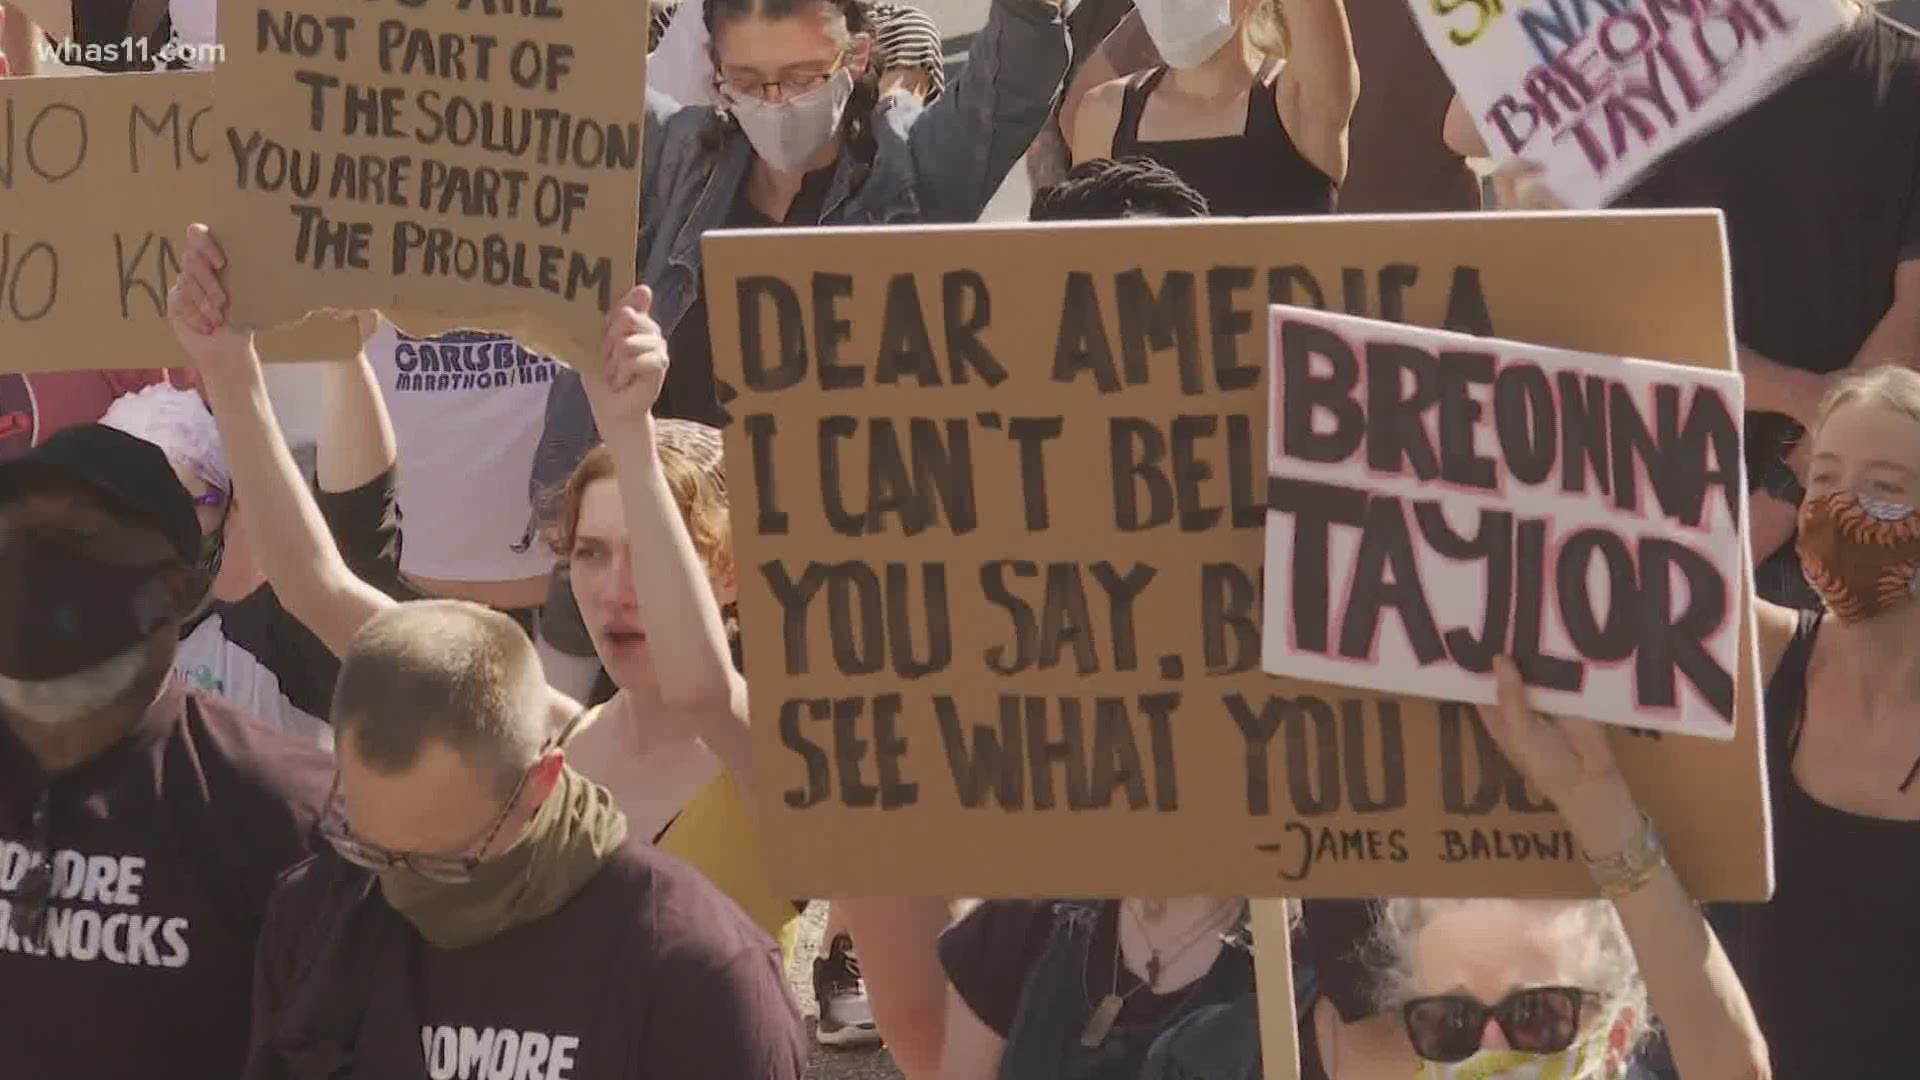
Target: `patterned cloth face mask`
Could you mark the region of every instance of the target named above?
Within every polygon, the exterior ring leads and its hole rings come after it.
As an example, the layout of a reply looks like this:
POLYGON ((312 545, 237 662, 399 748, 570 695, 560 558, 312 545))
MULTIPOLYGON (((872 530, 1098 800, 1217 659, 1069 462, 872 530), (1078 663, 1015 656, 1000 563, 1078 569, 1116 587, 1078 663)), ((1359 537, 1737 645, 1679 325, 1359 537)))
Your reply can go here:
POLYGON ((1801 506, 1797 546, 1806 579, 1836 617, 1849 623, 1869 619, 1911 599, 1920 587, 1920 514, 1911 506, 1845 491, 1808 499, 1801 506))

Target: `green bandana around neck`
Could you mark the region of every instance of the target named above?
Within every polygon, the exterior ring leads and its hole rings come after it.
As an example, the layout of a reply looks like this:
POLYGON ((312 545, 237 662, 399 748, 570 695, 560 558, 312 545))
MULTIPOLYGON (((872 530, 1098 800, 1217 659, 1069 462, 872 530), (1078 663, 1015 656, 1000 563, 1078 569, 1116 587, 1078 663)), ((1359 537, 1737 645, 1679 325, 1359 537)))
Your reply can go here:
POLYGON ((626 820, 608 791, 568 767, 562 770, 560 781, 521 835, 506 851, 477 867, 470 882, 452 885, 431 881, 402 866, 379 873, 381 893, 392 908, 409 921, 429 944, 454 950, 483 942, 513 928, 537 921, 558 910, 588 882, 626 838, 626 820))

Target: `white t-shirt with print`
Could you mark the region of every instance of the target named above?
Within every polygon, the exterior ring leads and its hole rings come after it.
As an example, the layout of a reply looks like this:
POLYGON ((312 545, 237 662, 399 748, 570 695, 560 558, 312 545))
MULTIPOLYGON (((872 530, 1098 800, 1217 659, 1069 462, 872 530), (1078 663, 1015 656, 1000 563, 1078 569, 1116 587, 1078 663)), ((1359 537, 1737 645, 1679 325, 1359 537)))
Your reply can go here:
POLYGON ((411 338, 384 320, 365 345, 394 426, 398 454, 397 497, 401 521, 401 572, 411 576, 466 582, 518 581, 547 574, 555 562, 549 548, 533 531, 534 518, 528 495, 534 456, 544 427, 545 405, 557 364, 527 351, 508 337, 490 332, 463 331, 428 339, 411 338))

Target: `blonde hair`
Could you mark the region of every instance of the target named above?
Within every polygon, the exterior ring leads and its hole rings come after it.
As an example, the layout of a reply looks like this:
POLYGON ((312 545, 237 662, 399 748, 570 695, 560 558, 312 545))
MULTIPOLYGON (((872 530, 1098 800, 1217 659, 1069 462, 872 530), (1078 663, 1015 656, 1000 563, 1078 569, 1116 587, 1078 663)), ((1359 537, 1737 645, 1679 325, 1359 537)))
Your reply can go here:
POLYGON ((1471 907, 1495 904, 1510 905, 1519 915, 1556 921, 1569 918, 1577 923, 1565 939, 1589 950, 1587 973, 1580 988, 1597 994, 1601 1000, 1600 1016, 1615 1017, 1631 1009, 1633 1028, 1629 1031, 1628 1050, 1635 1048, 1652 1032, 1646 992, 1628 936, 1613 904, 1605 901, 1557 901, 1462 899, 1404 899, 1386 901, 1369 957, 1379 978, 1378 1003, 1385 1012, 1396 1013, 1417 995, 1414 956, 1419 935, 1440 917, 1471 907))
POLYGON ((1284 0, 1259 0, 1258 4, 1248 16, 1247 33, 1249 44, 1261 55, 1270 59, 1285 59, 1290 53, 1290 33, 1284 11, 1284 0))
POLYGON ((1887 363, 1843 378, 1828 392, 1821 404, 1809 438, 1816 437, 1834 412, 1843 406, 1858 402, 1867 402, 1888 408, 1920 423, 1920 372, 1898 363, 1887 363))

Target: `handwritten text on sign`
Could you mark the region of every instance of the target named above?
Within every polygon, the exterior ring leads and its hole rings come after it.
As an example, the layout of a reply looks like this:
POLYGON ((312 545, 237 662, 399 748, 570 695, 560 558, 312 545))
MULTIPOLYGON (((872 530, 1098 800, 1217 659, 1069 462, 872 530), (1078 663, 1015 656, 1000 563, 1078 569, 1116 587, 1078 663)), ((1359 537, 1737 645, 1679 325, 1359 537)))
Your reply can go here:
MULTIPOLYGON (((963 895, 1577 895, 1592 890, 1557 815, 1525 787, 1483 733, 1472 705, 1271 677, 1261 670, 1270 304, 1325 306, 1465 330, 1730 363, 1723 254, 1713 215, 1630 215, 1550 220, 1460 219, 1170 224, 1084 228, 771 231, 708 235, 704 244, 717 373, 734 389, 726 449, 770 871, 795 896, 904 892, 963 895), (1575 271, 1600 283, 1596 294, 1559 287, 1575 271), (1652 307, 1661 318, 1594 317, 1652 307)), ((1615 748, 1697 893, 1728 896, 1764 893, 1765 850, 1751 689, 1741 689, 1735 740, 1648 738, 1620 729, 1615 748)))
POLYGON ((1848 22, 1853 9, 1837 0, 1407 0, 1495 157, 1529 159, 1545 166, 1548 186, 1569 206, 1604 206, 1664 155, 1749 107, 1848 22))
MULTIPOLYGON (((198 73, 0 79, 0 371, 135 369, 184 364, 166 322, 166 295, 179 271, 179 248, 187 226, 199 215, 213 182, 218 131, 210 120, 212 75, 198 73)), ((330 359, 354 355, 359 341, 350 323, 319 320, 265 336, 260 345, 268 359, 330 359)))
POLYGON ((514 332, 532 345, 570 344, 567 355, 595 355, 607 310, 630 282, 643 136, 645 24, 620 5, 538 0, 370 0, 345 11, 323 0, 222 4, 222 28, 231 55, 217 88, 226 176, 235 199, 221 236, 249 288, 237 290, 238 317, 246 323, 270 322, 315 306, 406 309, 459 317, 476 327, 514 332))
POLYGON ((1277 306, 1272 312, 1272 401, 1264 665, 1275 674, 1473 702, 1492 703, 1491 661, 1498 654, 1514 656, 1543 709, 1634 726, 1727 738, 1734 732, 1744 496, 1740 380, 1734 373, 1544 349, 1277 306))

